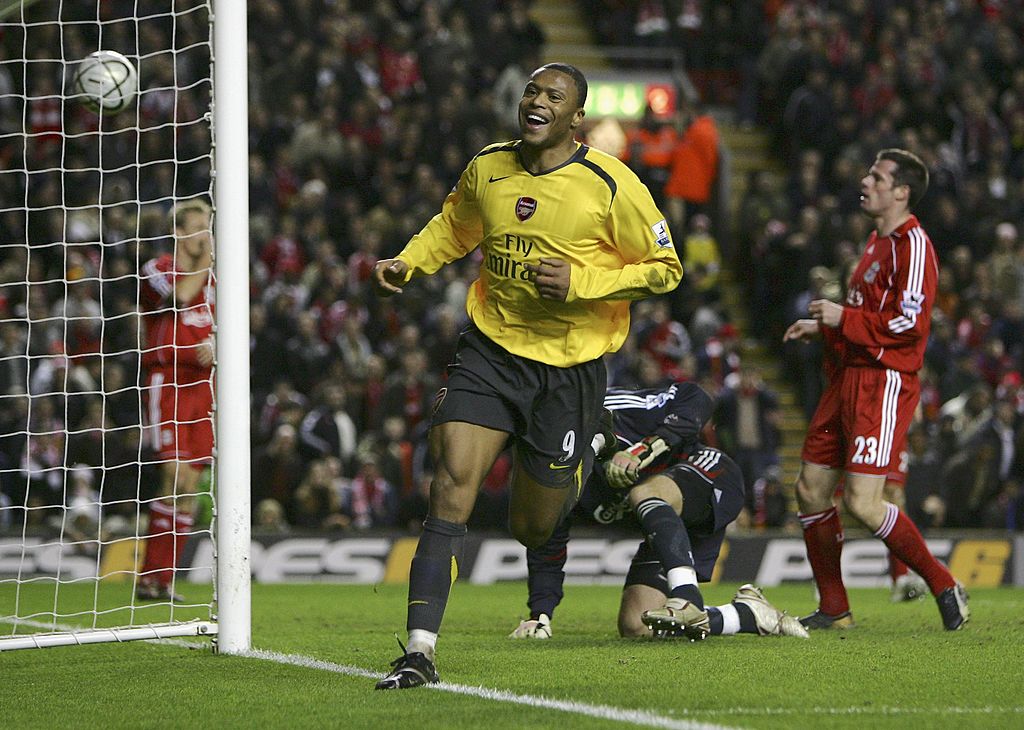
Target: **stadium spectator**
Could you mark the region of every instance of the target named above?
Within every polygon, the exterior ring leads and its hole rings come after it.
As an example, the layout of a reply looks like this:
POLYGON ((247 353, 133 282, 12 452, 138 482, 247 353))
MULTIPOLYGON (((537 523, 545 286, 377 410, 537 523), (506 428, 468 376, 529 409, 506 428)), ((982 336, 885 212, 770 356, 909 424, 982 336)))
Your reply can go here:
POLYGON ((1014 428, 1017 418, 1013 403, 1004 400, 996 402, 990 416, 962 449, 950 459, 942 479, 945 510, 945 525, 950 527, 1006 528, 1008 500, 999 498, 1009 496, 1007 490, 1009 483, 1020 484, 1022 475, 1018 459, 1018 446, 1014 428))
POLYGON ((283 534, 290 531, 289 523, 286 521, 284 508, 276 499, 266 498, 256 502, 254 513, 253 526, 254 532, 261 534, 283 534))
POLYGON ((309 395, 320 375, 326 371, 331 355, 330 346, 322 339, 318 326, 317 318, 313 311, 301 311, 296 318, 296 329, 294 335, 288 338, 284 344, 285 350, 285 369, 296 388, 305 395, 309 395))
POLYGON ((677 112, 677 123, 680 130, 679 140, 672 152, 669 176, 664 189, 666 210, 670 223, 675 230, 685 230, 689 217, 698 213, 711 214, 710 205, 718 173, 719 157, 719 135, 716 122, 711 115, 699 113, 695 102, 680 96, 680 107, 677 112))
POLYGON ((788 99, 783 115, 783 124, 795 156, 805 149, 827 150, 835 139, 834 126, 835 113, 832 96, 829 89, 829 80, 827 66, 820 62, 811 66, 806 73, 806 83, 795 89, 788 99))
POLYGON ((670 175, 674 151, 679 141, 679 134, 673 120, 660 117, 649 104, 645 108, 642 116, 636 127, 626 132, 626 145, 620 158, 629 165, 651 191, 652 196, 658 205, 663 206, 665 199, 665 188, 670 175))
POLYGON ((490 146, 472 160, 438 216, 394 258, 377 262, 377 285, 384 295, 398 293, 414 274, 430 274, 480 245, 485 262, 466 304, 475 326, 461 336, 455 364, 433 410, 430 452, 436 475, 431 488, 431 508, 412 563, 409 593, 409 647, 377 689, 401 689, 438 681, 432 658, 451 583, 453 561, 458 562, 477 491, 498 455, 511 439, 517 455, 510 496, 509 523, 513 535, 528 547, 542 544, 577 497, 589 464, 584 462, 591 439, 598 429, 597 417, 607 378, 601 355, 618 348, 628 332, 628 303, 612 298, 635 299, 673 290, 682 273, 665 220, 645 187, 620 161, 579 144, 575 137, 584 117, 587 81, 575 67, 551 63, 532 73, 519 108, 521 141, 490 146), (547 197, 542 191, 563 189, 574 189, 572 200, 547 197), (566 247, 565 241, 603 241, 602 247, 566 247), (519 220, 514 237, 505 227, 519 220))
POLYGON ((342 384, 327 382, 320 386, 320 405, 315 406, 303 419, 299 431, 300 448, 307 459, 337 458, 346 470, 352 468, 359 436, 355 424, 346 407, 346 391, 342 384))
POLYGON ((385 527, 393 525, 397 516, 398 494, 395 486, 384 477, 379 468, 377 455, 367 452, 359 457, 359 466, 354 477, 348 481, 342 493, 342 502, 344 511, 351 519, 351 526, 356 529, 366 529, 372 527, 385 527))
POLYGON ((837 364, 829 367, 830 381, 809 427, 796 489, 808 555, 820 594, 819 608, 800 622, 812 629, 845 628, 853 623, 840 570, 842 526, 832 499, 844 475, 843 501, 849 513, 883 540, 892 553, 924 578, 937 601, 945 629, 960 630, 970 617, 965 589, 931 553, 916 527, 897 506, 883 500, 884 481, 901 449, 921 392, 918 378, 928 334, 938 271, 935 253, 912 210, 928 188, 928 172, 920 158, 903 150, 891 149, 880 151, 861 183, 862 209, 876 224, 853 277, 845 305, 821 299, 809 304, 810 319, 798 319, 783 335, 786 341, 822 335, 837 364))
POLYGON ((670 304, 663 297, 650 300, 647 316, 638 320, 634 328, 641 352, 648 354, 658 365, 661 377, 670 380, 680 380, 680 367, 685 357, 692 352, 692 345, 689 333, 683 325, 672 318, 670 304))
POLYGON ((675 294, 674 301, 674 310, 683 322, 692 322, 698 308, 705 304, 713 304, 721 299, 720 279, 722 260, 722 254, 718 242, 712 232, 712 225, 710 217, 703 213, 696 213, 689 218, 681 256, 687 275, 675 294))
MULTIPOLYGON (((752 485, 764 476, 768 468, 778 464, 778 449, 781 444, 781 433, 779 428, 780 414, 777 396, 764 382, 760 372, 754 365, 740 366, 738 382, 733 388, 727 385, 718 395, 715 415, 716 429, 720 446, 724 452, 730 455, 740 468, 745 484, 752 485)), ((753 504, 748 502, 747 507, 752 508, 753 504)))
POLYGON ((394 415, 402 418, 407 432, 415 433, 427 418, 438 387, 437 381, 428 370, 428 362, 425 352, 419 348, 408 348, 401 352, 398 370, 387 379, 379 407, 379 416, 384 419, 394 415))
POLYGON ((307 473, 295 492, 293 505, 294 523, 300 528, 325 530, 334 529, 348 529, 352 523, 352 515, 345 511, 343 495, 348 483, 340 477, 340 462, 335 457, 325 457, 311 460, 307 473))
POLYGON ((169 214, 175 237, 174 252, 149 260, 141 269, 140 298, 145 308, 142 319, 145 328, 147 348, 141 361, 147 372, 146 408, 153 449, 161 463, 157 500, 149 503, 149 519, 142 573, 136 592, 140 600, 181 600, 173 590, 174 572, 194 523, 194 495, 201 470, 211 461, 213 442, 212 406, 213 306, 211 208, 199 198, 178 203, 169 214))
POLYGON ((253 464, 252 473, 257 476, 252 485, 252 500, 254 504, 269 499, 273 500, 283 508, 287 517, 292 518, 290 513, 294 503, 293 498, 306 470, 306 461, 299 452, 296 427, 288 423, 280 423, 276 428, 269 442, 252 450, 253 464))
POLYGON ((754 482, 750 489, 753 508, 750 515, 751 526, 757 529, 772 528, 781 528, 788 530, 799 529, 799 522, 789 508, 788 500, 782 480, 781 472, 778 466, 771 466, 766 469, 761 477, 754 482))
POLYGON ((413 490, 409 493, 402 496, 399 503, 396 519, 397 526, 411 533, 418 533, 428 514, 430 491, 430 485, 433 479, 433 474, 427 470, 420 474, 413 490))

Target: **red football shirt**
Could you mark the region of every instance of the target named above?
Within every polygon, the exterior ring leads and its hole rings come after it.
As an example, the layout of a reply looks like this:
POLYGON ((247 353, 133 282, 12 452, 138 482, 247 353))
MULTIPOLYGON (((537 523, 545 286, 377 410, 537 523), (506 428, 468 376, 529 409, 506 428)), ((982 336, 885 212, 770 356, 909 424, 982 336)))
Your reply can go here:
POLYGON ((852 277, 839 328, 841 339, 846 343, 841 353, 844 366, 868 366, 888 368, 906 373, 915 373, 922 367, 938 279, 938 262, 932 243, 915 216, 911 217, 890 235, 881 237, 872 232, 861 260, 852 277))
POLYGON ((197 357, 198 346, 210 336, 213 327, 214 289, 212 274, 209 281, 190 302, 175 302, 175 284, 178 279, 188 274, 175 270, 172 255, 166 254, 144 263, 140 279, 140 299, 146 346, 142 359, 143 365, 148 368, 161 367, 176 371, 176 382, 191 382, 208 376, 212 368, 200 364, 197 357))

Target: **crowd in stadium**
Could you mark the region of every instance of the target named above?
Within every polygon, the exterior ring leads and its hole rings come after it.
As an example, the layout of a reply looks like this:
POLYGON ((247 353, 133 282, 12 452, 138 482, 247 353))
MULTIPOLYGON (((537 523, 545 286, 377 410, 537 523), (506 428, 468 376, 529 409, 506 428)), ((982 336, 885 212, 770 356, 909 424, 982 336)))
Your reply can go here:
MULTIPOLYGON (((744 125, 764 125, 776 136, 782 165, 753 174, 733 222, 730 264, 751 293, 748 332, 738 332, 720 298, 714 234, 723 224, 692 213, 675 236, 682 260, 704 246, 714 264, 672 296, 634 304, 632 333, 623 350, 608 360, 610 384, 646 387, 674 379, 696 380, 727 404, 741 391, 764 393, 764 410, 777 407, 755 370, 740 362, 741 337, 760 337, 790 366, 805 407, 812 411, 819 389, 820 351, 780 345, 782 332, 812 297, 842 298, 845 277, 868 233, 869 221, 857 212, 859 181, 877 150, 896 145, 916 152, 930 165, 932 186, 919 213, 941 257, 940 294, 923 382, 922 419, 910 436, 908 509, 919 525, 1024 529, 1024 248, 1019 231, 1024 224, 1024 72, 1021 17, 996 2, 677 2, 588 2, 597 35, 612 43, 680 47, 703 95, 744 125)), ((395 253, 436 212, 466 163, 484 144, 516 136, 514 104, 546 41, 526 2, 317 2, 266 0, 249 7, 252 438, 254 520, 258 529, 406 527, 419 530, 431 475, 423 444, 432 403, 465 316, 464 299, 478 262, 471 257, 407 288, 400 301, 374 297, 369 280, 374 262, 395 253)), ((141 410, 137 390, 120 390, 139 372, 125 306, 137 301, 131 268, 164 245, 162 185, 187 196, 206 190, 198 181, 168 179, 159 164, 150 183, 126 181, 129 196, 161 201, 144 208, 137 227, 127 207, 105 209, 101 225, 108 246, 77 245, 58 255, 45 246, 0 261, 0 393, 93 393, 8 400, 0 415, 0 472, 5 496, 18 505, 27 474, 44 489, 58 490, 56 463, 78 463, 82 494, 95 490, 99 465, 108 466, 104 495, 121 497, 154 477, 137 462, 141 410), (24 451, 24 426, 55 434, 24 451), (72 284, 101 275, 104 286, 72 284), (124 438, 101 438, 104 423, 124 438), (63 314, 82 316, 65 330, 63 314)), ((61 189, 40 192, 41 220, 3 221, 5 240, 37 242, 72 234, 87 244, 98 236, 85 215, 60 217, 61 189)), ((747 479, 760 482, 759 525, 793 524, 774 466, 778 435, 769 422, 747 479)), ((510 461, 503 456, 487 479, 471 523, 476 526, 503 526, 510 461)), ((185 124, 178 144, 199 145, 201 134, 185 124)), ((729 410, 722 407, 720 431, 729 450, 729 410)), ((20 144, 1 143, 7 159, 18 159, 20 144)), ((60 169, 59 144, 41 157, 60 169)), ((160 110, 153 102, 150 118, 187 112, 160 110)), ((0 109, 20 126, 21 109, 0 109)), ((152 43, 168 43, 154 26, 152 43)))
MULTIPOLYGON (((804 313, 808 300, 825 296, 841 299, 869 222, 858 210, 859 180, 877 149, 899 147, 915 152, 930 166, 931 186, 916 212, 936 247, 940 262, 939 291, 922 378, 921 420, 914 426, 909 445, 908 509, 920 526, 1020 528, 1024 525, 1024 430, 1021 423, 1024 412, 1024 256, 1019 231, 1024 224, 1020 192, 1024 183, 1024 24, 1013 4, 981 2, 882 3, 861 1, 842 4, 786 3, 780 7, 756 64, 762 123, 769 125, 785 155, 786 177, 772 181, 770 172, 755 174, 737 220, 738 251, 759 265, 740 265, 754 294, 749 306, 754 326, 775 347, 783 327, 804 313)), ((805 408, 812 410, 819 391, 820 354, 792 344, 780 353, 796 377, 805 408)))

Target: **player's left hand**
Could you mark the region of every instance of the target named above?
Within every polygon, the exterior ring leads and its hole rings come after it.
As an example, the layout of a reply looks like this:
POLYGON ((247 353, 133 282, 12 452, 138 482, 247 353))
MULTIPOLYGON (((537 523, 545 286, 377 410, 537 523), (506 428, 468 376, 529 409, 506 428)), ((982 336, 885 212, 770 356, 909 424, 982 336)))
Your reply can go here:
POLYGON ((565 301, 568 295, 570 284, 571 266, 569 262, 559 259, 541 257, 539 264, 524 264, 529 274, 529 279, 536 287, 541 297, 558 301, 565 301))
POLYGON ((808 307, 809 314, 823 325, 834 328, 839 326, 843 312, 843 306, 835 302, 823 299, 811 301, 808 307))
POLYGON ((605 465, 606 478, 610 486, 616 489, 625 489, 634 485, 639 475, 640 458, 625 450, 616 453, 605 465))
POLYGON ((640 476, 641 471, 648 466, 659 456, 669 450, 669 446, 661 437, 652 435, 644 438, 625 449, 616 453, 605 465, 605 472, 610 486, 614 488, 623 489, 630 487, 636 483, 640 476))

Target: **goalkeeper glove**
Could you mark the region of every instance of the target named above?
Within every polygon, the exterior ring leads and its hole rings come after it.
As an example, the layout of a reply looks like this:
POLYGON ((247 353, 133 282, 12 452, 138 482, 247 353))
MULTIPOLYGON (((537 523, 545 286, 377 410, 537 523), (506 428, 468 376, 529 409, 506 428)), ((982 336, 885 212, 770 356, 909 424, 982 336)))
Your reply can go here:
POLYGON ((545 614, 540 614, 537 619, 522 620, 519 625, 509 636, 509 638, 518 639, 528 638, 535 639, 549 639, 552 635, 551 622, 549 617, 545 614))
POLYGON ((629 447, 615 454, 611 460, 606 463, 605 469, 608 482, 613 488, 624 489, 630 487, 636 483, 642 470, 648 466, 659 456, 669 450, 668 444, 659 436, 648 436, 629 447))

